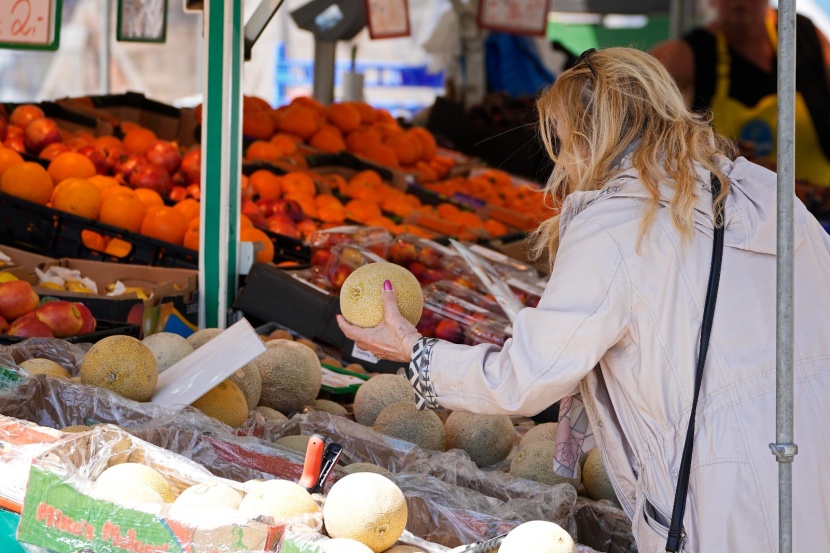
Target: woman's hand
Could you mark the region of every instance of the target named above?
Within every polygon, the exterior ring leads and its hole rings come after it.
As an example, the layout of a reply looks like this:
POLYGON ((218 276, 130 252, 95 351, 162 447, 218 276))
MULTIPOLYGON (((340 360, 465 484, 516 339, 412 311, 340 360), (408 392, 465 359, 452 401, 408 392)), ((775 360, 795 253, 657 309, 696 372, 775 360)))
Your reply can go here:
POLYGON ((377 357, 383 359, 408 363, 411 359, 412 348, 422 336, 411 323, 401 315, 397 304, 396 295, 389 280, 385 280, 382 295, 384 311, 384 319, 376 327, 364 328, 351 324, 341 315, 337 315, 337 323, 346 336, 355 342, 356 346, 363 350, 368 351, 377 357))

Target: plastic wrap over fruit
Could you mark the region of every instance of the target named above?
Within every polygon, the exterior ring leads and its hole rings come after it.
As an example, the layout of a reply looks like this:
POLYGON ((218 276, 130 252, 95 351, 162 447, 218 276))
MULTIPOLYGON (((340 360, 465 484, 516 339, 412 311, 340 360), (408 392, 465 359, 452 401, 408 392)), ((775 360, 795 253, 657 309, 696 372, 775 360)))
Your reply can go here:
POLYGON ((80 365, 86 352, 91 344, 72 344, 62 339, 50 338, 29 338, 15 344, 0 347, 0 363, 25 375, 25 370, 18 365, 28 359, 39 358, 49 359, 62 367, 72 376, 78 376, 80 365))
POLYGON ((629 520, 625 513, 620 509, 606 501, 595 501, 579 496, 574 507, 573 525, 569 531, 575 540, 598 551, 613 553, 636 553, 637 549, 629 520))

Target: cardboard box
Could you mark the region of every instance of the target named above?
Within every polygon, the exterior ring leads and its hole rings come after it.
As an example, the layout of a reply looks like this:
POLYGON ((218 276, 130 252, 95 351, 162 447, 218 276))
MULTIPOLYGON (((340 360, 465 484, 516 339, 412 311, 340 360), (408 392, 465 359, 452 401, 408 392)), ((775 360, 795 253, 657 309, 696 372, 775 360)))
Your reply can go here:
POLYGON ((59 99, 59 105, 69 111, 93 117, 116 129, 122 121, 134 122, 155 132, 158 138, 177 142, 182 146, 187 147, 196 144, 199 140, 197 133, 198 129, 194 110, 174 107, 148 98, 142 94, 134 92, 120 94, 59 99))
MULTIPOLYGON (((187 337, 198 329, 198 271, 193 270, 144 266, 70 259, 48 261, 41 266, 42 271, 53 265, 78 270, 82 275, 96 282, 99 294, 95 295, 35 287, 36 293, 84 303, 97 319, 131 323, 141 325, 143 337, 158 332, 172 332, 187 337), (143 301, 134 293, 113 297, 106 296, 106 286, 120 280, 126 286, 141 287, 153 296, 143 301)), ((28 280, 34 285, 38 283, 36 275, 32 274, 33 278, 28 280)))
POLYGON ((11 258, 11 262, 7 265, 0 267, 0 271, 9 272, 19 279, 31 282, 35 275, 34 269, 42 264, 49 262, 53 262, 54 258, 34 253, 29 252, 5 245, 0 245, 0 251, 11 258))
POLYGON ((95 497, 94 481, 109 465, 124 462, 139 462, 161 472, 176 493, 201 482, 220 481, 240 491, 241 484, 213 476, 203 467, 192 461, 138 439, 116 427, 104 425, 83 433, 70 435, 36 458, 31 469, 18 532, 19 541, 47 548, 56 553, 74 553, 85 548, 94 551, 113 551, 118 550, 150 552, 177 551, 198 551, 216 553, 256 550, 270 550, 276 547, 285 526, 247 519, 225 523, 214 527, 195 527, 191 521, 185 522, 171 518, 168 507, 158 504, 120 505, 112 501, 95 497))

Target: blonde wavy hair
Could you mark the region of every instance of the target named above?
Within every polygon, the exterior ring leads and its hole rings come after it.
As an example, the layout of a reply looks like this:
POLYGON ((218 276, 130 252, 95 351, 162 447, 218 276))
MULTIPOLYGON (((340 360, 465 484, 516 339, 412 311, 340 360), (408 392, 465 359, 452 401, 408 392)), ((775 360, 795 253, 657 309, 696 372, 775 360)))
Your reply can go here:
MULTIPOLYGON (((625 153, 631 152, 632 162, 651 198, 643 213, 637 248, 657 216, 660 198, 658 183, 668 184, 676 190, 669 207, 672 224, 686 241, 693 235, 693 211, 696 194, 696 162, 721 180, 721 192, 716 201, 720 207, 729 193, 729 182, 719 169, 718 155, 734 156, 734 145, 713 131, 706 117, 689 111, 674 80, 661 63, 647 53, 628 48, 609 48, 587 54, 588 63, 582 61, 560 75, 555 82, 541 94, 537 101, 542 142, 555 165, 545 189, 545 200, 557 205, 573 191, 591 191, 601 189, 617 172, 617 163, 625 153)), ((548 254, 552 266, 559 243, 559 214, 543 222, 530 238, 530 251, 537 260, 548 254)))

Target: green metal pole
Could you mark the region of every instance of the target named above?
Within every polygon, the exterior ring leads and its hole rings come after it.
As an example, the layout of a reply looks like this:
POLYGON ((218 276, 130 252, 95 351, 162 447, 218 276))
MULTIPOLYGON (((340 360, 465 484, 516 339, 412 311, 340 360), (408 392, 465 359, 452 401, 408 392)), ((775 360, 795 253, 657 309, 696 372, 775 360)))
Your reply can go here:
POLYGON ((212 327, 225 328, 229 321, 229 313, 237 292, 238 272, 241 136, 241 78, 243 35, 241 0, 204 0, 205 69, 202 138, 202 175, 200 256, 199 269, 199 328, 212 327))

